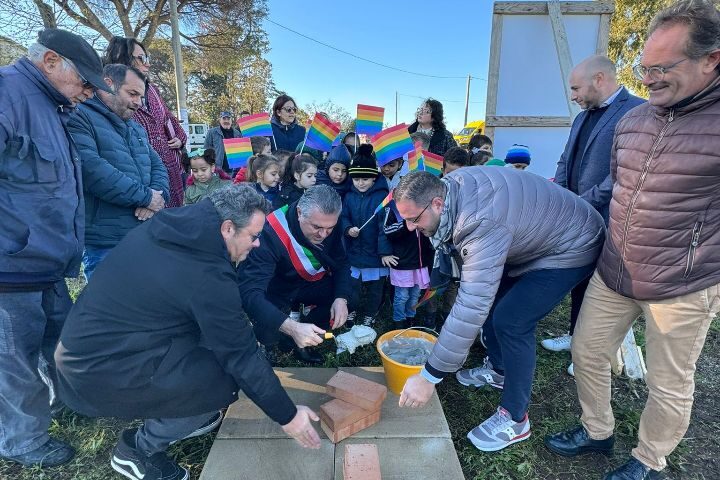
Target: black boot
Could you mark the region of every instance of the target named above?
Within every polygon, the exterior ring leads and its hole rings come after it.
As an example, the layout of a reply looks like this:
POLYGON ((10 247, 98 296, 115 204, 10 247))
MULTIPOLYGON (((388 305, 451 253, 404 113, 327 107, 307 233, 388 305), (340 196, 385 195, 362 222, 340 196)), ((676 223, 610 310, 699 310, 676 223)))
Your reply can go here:
POLYGON ((607 474, 604 478, 604 480, 643 480, 655 478, 654 471, 649 468, 633 457, 623 465, 615 470, 607 474))
POLYGON ((305 348, 294 348, 294 354, 296 358, 306 363, 318 365, 323 363, 323 358, 316 352, 312 350, 305 348))
POLYGON ((50 438, 46 443, 32 451, 20 455, 12 456, 0 456, 1 458, 19 463, 27 467, 37 466, 41 468, 58 466, 71 460, 75 454, 75 450, 69 445, 62 441, 50 438))
POLYGON ((399 321, 393 321, 393 329, 398 330, 404 330, 410 327, 410 324, 407 318, 399 321))
POLYGON ((608 454, 612 452, 614 444, 614 435, 602 440, 597 440, 591 439, 582 425, 568 431, 562 432, 546 437, 544 443, 548 449, 557 454, 564 456, 572 457, 577 455, 591 452, 595 452, 608 454))

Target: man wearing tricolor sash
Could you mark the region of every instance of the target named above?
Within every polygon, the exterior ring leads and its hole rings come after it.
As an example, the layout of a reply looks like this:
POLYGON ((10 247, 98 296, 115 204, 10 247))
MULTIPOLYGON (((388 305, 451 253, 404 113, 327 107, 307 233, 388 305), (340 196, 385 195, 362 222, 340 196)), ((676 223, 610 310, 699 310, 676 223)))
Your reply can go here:
POLYGON ((254 324, 257 338, 264 344, 290 343, 285 335, 292 339, 297 357, 307 362, 319 363, 321 358, 304 349, 322 343, 321 335, 329 328, 338 328, 346 322, 348 311, 347 302, 351 294, 350 267, 339 231, 335 230, 341 210, 341 199, 333 189, 325 184, 309 188, 299 201, 272 212, 268 217, 260 239, 260 247, 254 250, 240 268, 239 287, 245 309, 254 324), (315 306, 306 317, 307 323, 294 322, 286 313, 294 302, 315 306))

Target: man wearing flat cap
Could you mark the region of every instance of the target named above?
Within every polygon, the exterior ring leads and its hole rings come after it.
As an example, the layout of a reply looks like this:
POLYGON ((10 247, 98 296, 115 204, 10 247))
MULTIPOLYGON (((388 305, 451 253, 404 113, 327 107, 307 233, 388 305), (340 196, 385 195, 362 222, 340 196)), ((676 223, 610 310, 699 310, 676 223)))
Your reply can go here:
POLYGON ((223 140, 242 137, 242 133, 237 127, 233 126, 234 115, 229 111, 222 111, 219 116, 218 126, 209 130, 204 143, 204 149, 213 148, 216 153, 216 166, 222 168, 226 173, 230 173, 232 169, 229 165, 226 157, 223 140))
POLYGON ((0 457, 26 465, 48 467, 65 463, 73 457, 75 451, 64 442, 50 438, 47 431, 51 416, 48 388, 38 373, 40 356, 48 363, 47 373, 51 381, 56 378, 53 353, 71 302, 64 278, 78 276, 83 246, 84 211, 80 159, 65 125, 75 107, 94 95, 95 88, 111 92, 103 80, 101 59, 88 43, 77 35, 58 29, 44 29, 28 50, 27 56, 8 66, 0 67, 0 218, 3 224, 0 233, 0 457))

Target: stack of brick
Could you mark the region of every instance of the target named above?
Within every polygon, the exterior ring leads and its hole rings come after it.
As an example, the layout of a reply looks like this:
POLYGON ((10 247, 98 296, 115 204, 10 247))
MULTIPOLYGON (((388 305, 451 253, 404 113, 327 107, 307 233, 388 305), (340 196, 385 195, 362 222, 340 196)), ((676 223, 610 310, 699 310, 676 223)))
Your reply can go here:
POLYGON ((387 394, 388 387, 339 370, 328 382, 326 386, 327 393, 334 398, 320 407, 321 428, 325 431, 331 441, 336 443, 380 421, 380 411, 387 394))

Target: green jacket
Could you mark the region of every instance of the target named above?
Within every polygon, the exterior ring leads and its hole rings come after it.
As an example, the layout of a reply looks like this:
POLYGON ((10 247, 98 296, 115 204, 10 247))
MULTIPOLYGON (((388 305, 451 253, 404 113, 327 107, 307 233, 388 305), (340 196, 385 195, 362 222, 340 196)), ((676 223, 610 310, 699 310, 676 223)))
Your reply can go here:
POLYGON ((184 197, 184 205, 194 204, 206 197, 210 193, 218 189, 232 184, 231 180, 222 179, 216 174, 214 174, 210 181, 204 184, 194 182, 187 186, 184 197))

